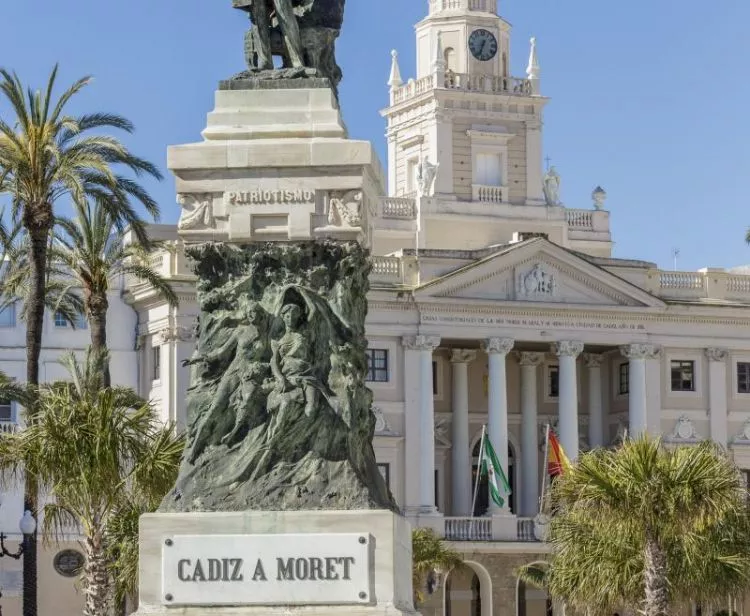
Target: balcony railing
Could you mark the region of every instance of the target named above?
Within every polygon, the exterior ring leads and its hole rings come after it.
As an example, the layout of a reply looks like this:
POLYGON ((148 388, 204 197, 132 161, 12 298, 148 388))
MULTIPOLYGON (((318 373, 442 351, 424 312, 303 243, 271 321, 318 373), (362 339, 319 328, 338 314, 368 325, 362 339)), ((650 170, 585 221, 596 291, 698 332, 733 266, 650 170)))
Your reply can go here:
POLYGON ((458 10, 467 9, 471 11, 497 13, 497 0, 430 0, 430 14, 448 10, 458 10))
POLYGON ((492 531, 492 518, 477 518, 451 517, 444 519, 444 529, 445 539, 451 541, 491 541, 493 536, 492 531))
POLYGON ((434 75, 429 75, 416 80, 411 80, 392 91, 392 104, 399 104, 419 96, 436 88, 498 95, 533 96, 533 89, 531 81, 524 78, 499 76, 480 74, 458 73, 448 70, 442 83, 436 83, 434 75))
POLYGON ((568 225, 571 229, 580 230, 594 230, 594 223, 593 219, 594 213, 592 210, 580 210, 570 209, 566 211, 566 217, 568 225))
POLYGON ((502 203, 507 202, 507 187, 501 186, 491 186, 474 184, 472 187, 472 191, 473 201, 477 202, 492 203, 502 203))
POLYGON ((20 430, 19 426, 16 422, 10 421, 0 421, 0 433, 5 434, 10 434, 18 432, 20 430))
POLYGON ((539 540, 536 538, 535 522, 533 518, 517 518, 517 540, 523 542, 535 542, 539 540))
POLYGON ((397 284, 402 282, 402 260, 398 257, 376 256, 372 258, 372 270, 370 278, 372 282, 383 282, 397 284))
POLYGON ((696 272, 660 272, 660 289, 666 289, 689 290, 703 290, 705 287, 705 277, 702 273, 696 272))
POLYGON ((416 200, 413 198, 389 197, 385 197, 380 200, 380 207, 379 211, 380 217, 387 219, 416 220, 416 200))

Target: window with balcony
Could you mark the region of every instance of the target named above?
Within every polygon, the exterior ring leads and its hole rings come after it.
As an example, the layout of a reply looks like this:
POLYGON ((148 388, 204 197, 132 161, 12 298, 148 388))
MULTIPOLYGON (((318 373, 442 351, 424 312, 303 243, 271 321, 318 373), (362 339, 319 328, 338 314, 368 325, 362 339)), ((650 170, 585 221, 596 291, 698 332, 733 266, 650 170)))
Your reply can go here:
POLYGON ((629 362, 621 363, 619 367, 618 392, 619 395, 629 395, 629 362))
POLYGON ((15 304, 10 304, 4 308, 0 312, 0 328, 12 328, 16 326, 16 311, 15 304))
POLYGON ((691 360, 671 360, 671 391, 676 392, 695 392, 695 362, 691 360))
POLYGON ((475 184, 486 186, 496 186, 498 187, 503 185, 502 170, 502 155, 495 153, 488 153, 480 152, 476 154, 475 165, 475 184))
POLYGON ((750 394, 750 362, 737 362, 737 393, 746 394, 750 394))
POLYGON ((367 375, 366 380, 369 382, 388 382, 389 378, 389 354, 387 349, 369 349, 366 351, 367 365, 367 375))

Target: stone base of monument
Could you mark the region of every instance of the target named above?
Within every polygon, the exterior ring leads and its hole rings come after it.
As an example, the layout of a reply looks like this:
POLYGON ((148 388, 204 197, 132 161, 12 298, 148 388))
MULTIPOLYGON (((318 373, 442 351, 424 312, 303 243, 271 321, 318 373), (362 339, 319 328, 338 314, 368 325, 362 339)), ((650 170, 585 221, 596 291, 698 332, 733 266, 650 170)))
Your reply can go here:
POLYGON ((140 605, 137 615, 227 616, 305 614, 359 615, 364 616, 413 614, 411 572, 411 529, 405 518, 388 511, 371 510, 367 511, 318 511, 154 514, 142 516, 140 524, 140 605))

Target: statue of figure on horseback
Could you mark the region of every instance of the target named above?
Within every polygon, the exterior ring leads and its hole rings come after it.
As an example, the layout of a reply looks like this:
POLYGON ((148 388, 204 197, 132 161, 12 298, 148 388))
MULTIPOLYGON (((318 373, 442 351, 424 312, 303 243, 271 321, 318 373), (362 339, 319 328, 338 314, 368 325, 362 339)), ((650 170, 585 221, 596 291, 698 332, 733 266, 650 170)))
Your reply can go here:
POLYGON ((250 72, 260 77, 279 78, 311 77, 315 76, 328 78, 335 89, 342 76, 335 59, 335 42, 339 35, 343 21, 345 0, 232 0, 234 7, 248 13, 253 24, 246 37, 246 59, 250 72), (273 56, 282 58, 282 67, 275 70, 273 56))

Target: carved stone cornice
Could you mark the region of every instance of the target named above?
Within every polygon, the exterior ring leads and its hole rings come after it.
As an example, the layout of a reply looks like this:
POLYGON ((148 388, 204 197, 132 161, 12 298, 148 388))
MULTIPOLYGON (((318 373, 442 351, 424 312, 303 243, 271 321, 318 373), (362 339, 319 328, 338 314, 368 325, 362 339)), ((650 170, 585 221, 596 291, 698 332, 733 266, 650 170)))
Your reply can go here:
POLYGON ((621 355, 629 360, 651 359, 655 359, 659 357, 661 350, 659 346, 653 344, 639 343, 621 346, 620 349, 621 355))
POLYGON ((175 327, 167 327, 156 333, 155 336, 160 344, 164 344, 177 341, 184 342, 195 340, 195 331, 193 327, 177 326, 175 327))
POLYGON ((542 364, 545 358, 545 354, 540 352, 518 352, 519 363, 521 367, 536 367, 542 364))
POLYGON ((710 362, 725 362, 728 355, 727 349, 721 348, 706 348, 704 351, 705 355, 710 362))
POLYGON ((450 359, 451 363, 456 363, 461 364, 470 363, 476 359, 477 354, 477 350, 457 349, 452 349, 450 359))
POLYGON ((595 369, 600 368, 604 360, 604 356, 599 354, 585 353, 583 356, 583 358, 585 365, 588 369, 595 369))
POLYGON ((493 337, 482 342, 482 350, 489 355, 495 354, 506 355, 512 350, 515 343, 514 339, 493 337))
POLYGON ((551 344, 551 352, 560 357, 578 357, 583 351, 584 343, 579 341, 559 341, 551 344))
POLYGON ((407 350, 422 351, 434 351, 439 346, 441 339, 439 336, 429 335, 417 335, 415 336, 404 336, 402 339, 402 344, 407 350))

